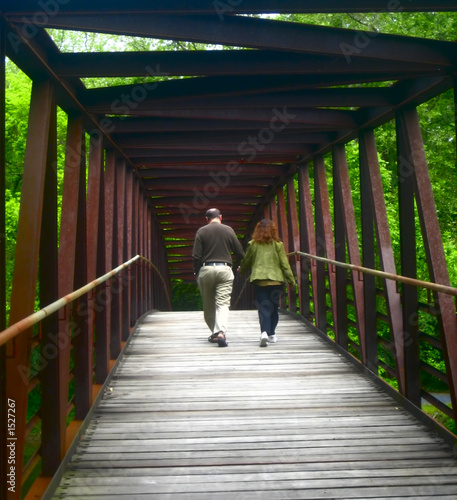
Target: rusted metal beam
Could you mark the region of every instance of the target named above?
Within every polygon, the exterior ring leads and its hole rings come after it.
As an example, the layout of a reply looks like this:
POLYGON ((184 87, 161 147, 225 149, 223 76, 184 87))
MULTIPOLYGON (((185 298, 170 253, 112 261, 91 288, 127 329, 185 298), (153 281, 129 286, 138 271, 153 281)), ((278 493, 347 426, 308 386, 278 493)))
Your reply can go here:
MULTIPOLYGON (((356 126, 355 115, 355 111, 320 109, 317 110, 296 108, 268 109, 254 108, 245 110, 241 109, 220 107, 216 109, 163 109, 159 110, 151 109, 147 109, 147 116, 151 117, 188 119, 238 121, 250 121, 263 122, 264 126, 270 126, 279 128, 283 125, 298 124, 304 124, 334 126, 346 128, 352 128, 356 126)), ((141 102, 135 109, 125 114, 131 115, 140 115, 142 110, 141 102)))
MULTIPOLYGON (((158 264, 158 262, 155 258, 155 253, 153 250, 152 240, 153 238, 153 226, 151 205, 147 204, 147 251, 148 259, 158 264)), ((153 274, 151 269, 148 269, 148 285, 147 289, 148 305, 148 310, 153 309, 155 297, 153 297, 153 284, 156 278, 153 274)), ((160 300, 157 301, 160 302, 160 300)))
MULTIPOLYGON (((97 276, 104 274, 106 270, 105 257, 104 175, 104 155, 102 142, 92 135, 90 143, 89 166, 87 193, 87 273, 88 281, 92 281, 97 276)), ((90 336, 95 335, 95 381, 98 385, 103 383, 109 372, 109 337, 107 329, 105 305, 106 301, 106 289, 105 286, 98 288, 89 300, 89 320, 90 336)))
MULTIPOLYGON (((337 59, 332 57, 272 51, 210 50, 212 51, 188 51, 93 53, 65 53, 57 55, 53 60, 53 68, 60 77, 124 77, 143 76, 149 71, 160 68, 160 73, 170 76, 234 75, 303 74, 344 74, 348 72, 348 64, 344 57, 337 59)), ((353 60, 349 69, 352 74, 358 73, 371 75, 374 73, 391 74, 397 73, 397 79, 411 75, 430 74, 435 67, 412 62, 382 61, 369 61, 353 60)))
MULTIPOLYGON (((116 156, 113 150, 107 150, 106 154, 104 180, 104 197, 105 203, 104 207, 105 223, 105 272, 110 269, 115 265, 115 261, 113 257, 114 248, 116 247, 114 238, 115 234, 114 221, 115 199, 115 166, 116 156)), ((106 286, 106 327, 108 336, 110 359, 112 358, 112 341, 111 339, 114 335, 113 331, 117 332, 118 324, 112 324, 113 312, 113 302, 111 282, 106 286)))
MULTIPOLYGON (((59 4, 60 10, 65 13, 106 14, 118 13, 129 14, 133 12, 141 13, 146 12, 164 13, 209 14, 217 14, 222 17, 235 14, 262 14, 281 13, 285 14, 304 13, 327 13, 392 12, 397 10, 403 12, 452 11, 457 10, 454 0, 409 0, 402 2, 387 2, 383 0, 309 0, 305 3, 301 0, 245 0, 241 2, 224 2, 216 3, 212 0, 200 0, 192 2, 187 2, 183 0, 155 0, 152 5, 149 0, 136 1, 134 5, 126 3, 121 0, 111 0, 109 4, 101 6, 89 0, 79 0, 76 4, 72 2, 59 4)), ((11 4, 7 4, 1 9, 8 13, 25 14, 23 13, 35 14, 38 9, 44 9, 43 4, 26 0, 16 0, 11 4)))
MULTIPOLYGON (((285 106, 290 107, 347 107, 390 106, 397 101, 395 90, 387 87, 362 87, 360 88, 308 88, 300 90, 270 91, 272 92, 252 93, 248 89, 240 95, 224 95, 223 102, 225 108, 281 108, 285 106)), ((204 108, 217 108, 221 105, 220 95, 187 95, 182 92, 180 96, 155 98, 150 104, 155 109, 181 109, 204 108)), ((116 120, 116 131, 148 131, 148 121, 134 118, 122 121, 116 120)), ((90 96, 89 89, 84 95, 90 96)), ((92 104, 98 104, 95 100, 92 104)))
MULTIPOLYGON (((122 159, 118 159, 116 163, 116 175, 117 201, 116 205, 117 227, 117 264, 126 260, 127 251, 126 247, 127 243, 126 224, 126 164, 122 159)), ((126 273, 122 273, 119 277, 118 284, 119 321, 122 341, 127 340, 129 333, 128 300, 127 294, 128 292, 128 282, 126 278, 126 273)))
MULTIPOLYGON (((82 198, 80 194, 83 167, 84 163, 84 132, 82 115, 68 119, 66 151, 64 173, 58 263, 59 268, 58 285, 58 296, 66 296, 75 289, 75 279, 78 273, 77 265, 78 245, 78 237, 82 234, 78 232, 79 204, 82 198)), ((68 393, 70 377, 70 357, 72 345, 72 332, 78 337, 80 325, 77 321, 77 314, 72 309, 68 304, 59 314, 59 343, 60 347, 59 360, 59 394, 58 407, 61 437, 61 459, 66 453, 66 423, 68 403, 68 393)), ((84 178, 84 191, 85 189, 85 176, 84 178)), ((85 333, 83 328, 81 335, 85 333)))
MULTIPOLYGON (((277 191, 278 222, 278 231, 283 243, 286 254, 290 253, 289 252, 289 229, 287 223, 287 217, 285 200, 284 191, 284 186, 277 191)), ((291 287, 288 284, 286 287, 288 301, 290 305, 291 299, 291 287)), ((284 295, 281 298, 281 306, 285 308, 286 304, 284 295)))
MULTIPOLYGON (((230 147, 243 145, 249 138, 245 133, 236 131, 228 132, 209 132, 165 133, 136 133, 131 135, 124 133, 112 136, 120 147, 134 149, 134 148, 155 149, 177 148, 182 149, 221 147, 230 147)), ((293 144, 298 145, 308 143, 318 143, 328 141, 328 134, 304 133, 299 133, 295 132, 289 133, 284 130, 280 133, 270 137, 269 131, 264 131, 265 137, 257 138, 257 142, 264 146, 272 144, 280 145, 293 144)))
MULTIPOLYGON (((126 173, 126 225, 125 229, 126 235, 126 252, 127 258, 131 258, 134 254, 133 245, 133 230, 134 226, 133 213, 133 193, 134 185, 133 172, 129 168, 126 173)), ((133 281, 134 277, 132 268, 129 268, 127 275, 127 301, 126 319, 129 329, 132 325, 132 303, 133 281)))
MULTIPOLYGON (((141 157, 137 158, 131 158, 131 162, 135 167, 162 166, 171 167, 177 165, 181 166, 186 165, 190 166, 194 163, 202 163, 226 165, 230 162, 237 162, 240 166, 249 165, 249 160, 254 158, 254 151, 249 150, 245 155, 241 156, 237 153, 216 155, 196 155, 191 158, 187 158, 183 156, 141 157)), ((273 164, 290 163, 291 159, 295 159, 297 156, 284 153, 280 154, 255 152, 255 160, 273 164)), ((312 149, 310 146, 309 151, 312 149)))
MULTIPOLYGON (((382 270, 395 274, 396 270, 386 209, 375 138, 373 131, 366 131, 361 134, 361 147, 365 158, 364 165, 360 167, 367 170, 369 189, 369 194, 371 198, 378 250, 382 270)), ((403 335, 403 320, 400 296, 394 282, 387 280, 384 285, 386 294, 387 307, 390 325, 400 393, 405 394, 404 340, 403 335)))
MULTIPOLYGON (((59 414, 56 410, 56 403, 59 399, 59 345, 57 341, 59 328, 57 314, 53 314, 42 320, 41 329, 39 376, 41 386, 41 406, 40 410, 41 422, 41 474, 45 476, 53 476, 57 470, 61 459, 60 453, 61 447, 59 429, 59 414)), ((44 307, 58 299, 58 231, 57 182, 57 111, 54 99, 51 111, 50 129, 48 147, 47 164, 43 205, 43 220, 40 238, 40 263, 39 267, 40 293, 40 306, 44 307)))
POLYGON ((269 217, 275 224, 279 231, 280 225, 280 223, 278 217, 278 207, 276 198, 274 198, 270 201, 269 210, 269 217))
MULTIPOLYGON (((88 413, 92 404, 93 362, 93 331, 89 332, 88 296, 82 296, 73 307, 73 314, 75 329, 73 341, 75 365, 74 369, 75 381, 75 418, 82 421, 88 413)), ((87 218, 86 209, 86 147, 85 136, 83 133, 82 155, 79 173, 79 184, 77 213, 75 273, 74 288, 79 288, 87 284, 87 239, 86 222, 87 218)))
MULTIPOLYGON (((292 176, 287 183, 287 216, 289 231, 288 230, 289 246, 289 251, 295 252, 300 250, 300 235, 297 210, 297 206, 295 190, 295 180, 292 176)), ((293 312, 297 312, 297 294, 295 286, 289 286, 289 295, 290 299, 289 306, 289 310, 293 312)), ((299 301, 299 305, 301 302, 301 277, 299 272, 297 272, 297 263, 295 259, 290 263, 294 274, 297 278, 299 301)))
MULTIPOLYGON (((348 64, 358 57, 369 59, 401 61, 450 66, 451 62, 445 54, 453 53, 455 49, 451 43, 392 35, 381 34, 373 31, 356 32, 349 30, 302 24, 282 22, 242 16, 226 16, 222 21, 216 17, 194 15, 178 16, 149 13, 125 15, 114 14, 108 17, 97 14, 89 16, 58 14, 48 18, 45 24, 47 28, 69 29, 114 34, 174 39, 206 43, 218 43, 231 46, 239 46, 262 49, 284 50, 342 57, 346 56, 348 64), (359 38, 366 42, 361 50, 359 38)), ((8 17, 13 22, 31 22, 27 17, 8 17)))
MULTIPOLYGON (((145 255, 144 234, 144 197, 140 196, 138 200, 138 247, 140 255, 145 255)), ((140 265, 139 293, 139 298, 138 302, 140 310, 139 309, 140 316, 146 312, 146 307, 144 302, 145 292, 145 270, 144 265, 140 265)))
MULTIPOLYGON (((339 174, 340 163, 345 161, 345 159, 339 150, 339 156, 334 150, 333 155, 333 190, 334 214, 335 259, 342 262, 346 262, 346 242, 345 219, 342 186, 341 180, 339 174)), ((347 272, 342 267, 336 267, 335 271, 336 277, 336 299, 337 321, 335 325, 336 338, 339 345, 347 351, 349 344, 348 319, 347 275, 347 272)))
MULTIPOLYGON (((418 115, 415 109, 403 111, 402 122, 404 123, 405 137, 410 152, 409 165, 412 171, 416 201, 431 281, 445 285, 449 285, 449 277, 442 240, 426 158, 422 136, 420 128, 418 115)), ((445 346, 444 355, 448 376, 452 405, 456 419, 457 417, 457 319, 454 300, 449 294, 437 293, 434 297, 439 310, 438 319, 441 328, 443 345, 445 346)))
MULTIPOLYGON (((400 234, 401 264, 401 274, 406 277, 417 278, 417 264, 415 210, 414 189, 412 171, 409 167, 411 151, 405 138, 406 131, 402 112, 398 112, 396 123, 397 145, 397 171, 398 187, 400 234)), ((403 319, 405 342, 405 393, 407 398, 413 402, 416 406, 421 407, 421 373, 420 342, 418 330, 419 319, 418 302, 418 291, 415 287, 404 285, 401 289, 403 312, 403 319)))
MULTIPOLYGON (((207 175, 213 174, 213 176, 222 175, 222 172, 228 172, 227 165, 221 168, 221 165, 206 165, 194 164, 191 166, 177 166, 173 169, 165 168, 146 168, 138 169, 137 173, 140 178, 145 178, 182 177, 189 177, 207 175)), ((262 175, 271 176, 283 176, 286 172, 286 167, 279 165, 257 164, 249 163, 241 166, 241 171, 233 176, 235 177, 241 174, 256 176, 262 175)))
MULTIPOLYGON (((314 166, 315 198, 315 210, 317 255, 325 256, 330 259, 335 260, 335 246, 333 234, 333 225, 331 217, 326 171, 326 167, 323 156, 320 156, 315 159, 314 166)), ((331 303, 331 311, 336 339, 338 343, 338 332, 336 327, 338 320, 338 313, 336 303, 336 275, 333 268, 329 267, 327 271, 331 303)), ((324 325, 327 325, 327 318, 324 322, 324 313, 326 314, 325 270, 322 264, 318 264, 318 275, 319 298, 322 305, 320 322, 324 325)), ((321 329, 318 325, 318 328, 325 332, 327 327, 321 329)))
MULTIPOLYGON (((147 118, 147 111, 145 111, 144 116, 132 117, 126 117, 123 120, 113 117, 112 122, 117 134, 125 133, 148 132, 170 132, 217 131, 237 131, 242 130, 248 133, 253 131, 258 133, 258 131, 269 125, 269 122, 251 120, 226 120, 222 119, 218 120, 199 119, 195 118, 189 120, 169 118, 147 118)), ((303 123, 292 123, 288 124, 288 130, 310 131, 315 132, 321 130, 336 130, 335 125, 329 126, 325 121, 320 125, 312 124, 308 125, 303 123)), ((113 111, 108 109, 105 111, 110 113, 113 111)))
MULTIPOLYGON (((119 234, 118 230, 119 218, 118 205, 119 201, 118 196, 118 181, 117 177, 118 171, 117 164, 119 159, 114 152, 108 151, 105 169, 105 210, 107 251, 106 256, 107 266, 111 265, 114 266, 119 262, 118 249, 119 249, 118 242, 119 234)), ((117 359, 121 351, 121 331, 120 314, 119 310, 120 304, 119 300, 120 280, 118 276, 110 282, 109 300, 110 304, 110 350, 112 359, 117 359)))
MULTIPOLYGON (((300 221, 300 245, 301 251, 316 255, 316 238, 314 228, 314 218, 309 175, 309 164, 300 167, 298 171, 299 175, 299 199, 300 221)), ((317 267, 313 264, 309 267, 308 262, 302 259, 300 272, 303 285, 302 295, 301 312, 303 316, 311 321, 311 317, 310 284, 312 288, 313 300, 313 312, 316 322, 319 315, 319 307, 321 307, 317 299, 318 295, 317 282, 317 267), (311 284, 310 281, 310 272, 311 274, 311 284)))
MULTIPOLYGON (((34 310, 38 272, 38 264, 44 192, 49 146, 49 137, 54 90, 52 82, 33 83, 25 157, 21 204, 18 226, 15 262, 11 299, 10 324, 13 324, 31 314, 34 310)), ((16 493, 10 496, 19 500, 22 481, 22 459, 24 451, 29 375, 31 340, 32 330, 24 331, 7 345, 8 358, 6 362, 7 378, 6 397, 15 403, 15 438, 17 436, 16 457, 20 457, 16 471, 16 493)))
MULTIPOLYGON (((57 76, 51 66, 52 56, 58 54, 58 50, 45 29, 38 28, 37 24, 32 21, 31 25, 33 32, 33 36, 26 30, 22 31, 20 27, 8 24, 8 35, 7 56, 34 81, 43 81, 49 79, 55 83, 57 103, 67 114, 74 116, 80 114, 85 116, 85 126, 88 131, 97 135, 101 138, 121 155, 123 154, 117 147, 106 132, 106 128, 98 123, 97 119, 87 111, 81 102, 78 95, 80 91, 84 90, 84 85, 76 79, 62 79, 57 76)), ((43 3, 33 10, 38 15, 42 10, 43 3)))
MULTIPOLYGON (((371 186, 369 176, 368 159, 365 146, 363 141, 359 140, 359 157, 361 208, 362 262, 364 267, 374 269, 375 267, 375 244, 373 203, 370 194, 371 186)), ((378 374, 378 347, 376 293, 376 279, 371 275, 366 275, 363 282, 364 288, 365 322, 365 353, 366 365, 373 373, 378 374)))
MULTIPOLYGON (((341 227, 343 231, 335 241, 336 251, 339 254, 337 260, 345 260, 346 256, 345 247, 347 241, 347 251, 350 263, 357 265, 361 265, 359 246, 356 223, 346 154, 344 146, 335 146, 333 153, 334 175, 334 191, 337 196, 335 202, 334 210, 335 216, 335 235, 339 224, 336 219, 338 212, 341 216, 341 227)), ((365 317, 363 282, 360 278, 359 274, 354 272, 352 275, 352 282, 354 294, 354 305, 356 314, 362 361, 366 365, 365 317)), ((344 278, 344 292, 346 295, 346 272, 339 276, 341 289, 343 290, 342 282, 344 278)))
MULTIPOLYGON (((111 114, 129 114, 137 109, 144 111, 151 110, 209 109, 221 107, 221 101, 216 101, 223 98, 223 107, 229 109, 258 108, 273 109, 279 97, 291 106, 302 107, 331 106, 354 105, 360 100, 360 105, 369 105, 366 98, 371 97, 382 106, 386 98, 395 100, 394 92, 388 88, 374 88, 370 91, 354 88, 340 88, 353 84, 381 82, 388 78, 398 80, 398 73, 390 72, 366 74, 348 72, 339 74, 297 75, 262 75, 262 79, 254 75, 210 76, 167 80, 154 83, 153 87, 136 84, 129 84, 113 87, 102 87, 82 90, 77 94, 80 101, 90 112, 103 112, 111 114), (316 104, 310 100, 313 96, 317 98, 316 104)), ((436 76, 442 70, 441 65, 429 73, 436 76)), ((116 125, 118 120, 108 123, 116 125)))

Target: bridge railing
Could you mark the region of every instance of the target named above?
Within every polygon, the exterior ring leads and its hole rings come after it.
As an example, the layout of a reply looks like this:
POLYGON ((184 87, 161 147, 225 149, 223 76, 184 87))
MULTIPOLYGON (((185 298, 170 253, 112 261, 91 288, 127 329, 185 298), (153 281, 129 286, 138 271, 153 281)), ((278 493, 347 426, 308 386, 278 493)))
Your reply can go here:
POLYGON ((457 343, 451 345, 444 334, 442 320, 443 308, 455 318, 455 306, 456 288, 342 262, 297 251, 289 255, 297 257, 297 269, 300 269, 301 301, 297 306, 300 313, 373 372, 386 380, 419 408, 429 405, 434 409, 432 414, 440 422, 453 420, 457 420, 457 394, 450 374, 449 359, 455 351, 457 343), (390 301, 397 300, 401 311, 401 318, 395 317, 393 305, 390 301), (393 285, 394 289, 387 293, 387 289, 393 285), (318 275, 321 283, 316 282, 318 275))
POLYGON ((171 310, 171 302, 169 288, 157 267, 144 257, 138 255, 93 281, 14 324, 0 333, 0 344, 10 359, 14 359, 16 350, 15 339, 22 334, 28 334, 31 352, 29 366, 17 366, 25 388, 25 398, 19 397, 20 387, 17 399, 12 391, 1 390, 2 406, 7 410, 7 447, 1 450, 3 464, 14 456, 14 475, 7 478, 14 487, 8 488, 8 498, 21 498, 39 475, 50 479, 57 469, 77 430, 88 412, 97 393, 106 379, 114 362, 130 332, 130 326, 147 311, 153 308, 171 310), (18 428, 19 421, 25 422, 25 428, 18 428), (162 293, 153 293, 160 288, 162 293))
MULTIPOLYGON (((372 372, 385 380, 417 407, 427 411, 437 422, 455 433, 455 423, 457 419, 456 390, 452 378, 449 363, 457 348, 457 337, 451 345, 443 330, 443 312, 456 318, 455 301, 457 288, 441 284, 429 282, 326 258, 299 251, 288 253, 292 266, 297 272, 298 290, 289 287, 282 305, 284 309, 301 315, 372 372)), ((252 287, 246 286, 246 282, 239 280, 235 292, 237 308, 255 307, 252 287)))

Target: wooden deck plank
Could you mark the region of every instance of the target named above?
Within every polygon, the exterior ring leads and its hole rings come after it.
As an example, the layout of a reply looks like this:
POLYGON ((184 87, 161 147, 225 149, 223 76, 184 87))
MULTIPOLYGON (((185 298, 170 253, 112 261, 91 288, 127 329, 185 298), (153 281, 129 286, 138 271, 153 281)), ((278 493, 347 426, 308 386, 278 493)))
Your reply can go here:
POLYGON ((286 315, 281 315, 277 343, 264 348, 258 346, 259 330, 256 311, 231 312, 228 349, 207 342, 208 333, 201 312, 169 313, 156 312, 145 317, 130 339, 121 361, 53 497, 69 499, 212 499, 402 499, 457 499, 457 462, 448 446, 371 381, 359 373, 349 361, 336 352, 302 323, 286 315))

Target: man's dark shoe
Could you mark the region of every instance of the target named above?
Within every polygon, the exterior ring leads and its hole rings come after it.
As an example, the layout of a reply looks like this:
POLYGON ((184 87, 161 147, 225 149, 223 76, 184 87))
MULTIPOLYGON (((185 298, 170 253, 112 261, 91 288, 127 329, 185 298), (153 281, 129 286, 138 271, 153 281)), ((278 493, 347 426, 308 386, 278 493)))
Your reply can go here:
POLYGON ((211 343, 218 343, 218 338, 219 332, 211 334, 208 338, 208 341, 211 343))
POLYGON ((227 347, 228 345, 224 332, 220 332, 218 333, 217 342, 219 347, 227 347))

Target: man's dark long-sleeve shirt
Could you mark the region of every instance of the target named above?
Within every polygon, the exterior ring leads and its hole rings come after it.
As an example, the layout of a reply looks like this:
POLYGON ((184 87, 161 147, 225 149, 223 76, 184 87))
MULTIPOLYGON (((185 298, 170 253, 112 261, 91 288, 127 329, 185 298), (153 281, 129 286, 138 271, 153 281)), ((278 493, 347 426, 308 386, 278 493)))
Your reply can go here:
POLYGON ((244 256, 244 251, 235 233, 231 227, 217 222, 212 222, 202 227, 197 231, 194 243, 192 256, 195 275, 200 269, 205 262, 224 262, 232 264, 232 251, 238 264, 244 256))

